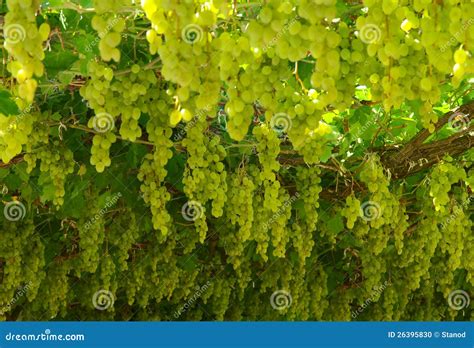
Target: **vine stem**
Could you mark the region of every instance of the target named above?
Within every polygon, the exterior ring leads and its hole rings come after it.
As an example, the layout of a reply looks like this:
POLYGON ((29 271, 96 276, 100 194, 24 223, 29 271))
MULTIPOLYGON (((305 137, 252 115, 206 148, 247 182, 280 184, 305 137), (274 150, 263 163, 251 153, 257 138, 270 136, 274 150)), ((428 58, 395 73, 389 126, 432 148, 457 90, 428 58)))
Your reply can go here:
MULTIPOLYGON (((150 70, 154 68, 157 63, 161 61, 161 57, 157 57, 142 68, 144 70, 150 70)), ((114 73, 115 76, 119 76, 127 74, 131 72, 131 68, 130 68, 128 69, 127 69, 120 71, 114 73)))
MULTIPOLYGON (((98 132, 83 125, 79 125, 69 124, 70 125, 65 125, 66 127, 80 130, 93 134, 104 134, 100 132, 98 132)), ((130 139, 125 139, 121 137, 116 135, 116 138, 122 140, 122 141, 126 141, 134 143, 142 144, 146 145, 155 146, 152 142, 147 141, 138 139, 134 141, 128 140, 130 139)), ((51 126, 59 126, 62 124, 56 123, 52 124, 49 125, 51 126)))

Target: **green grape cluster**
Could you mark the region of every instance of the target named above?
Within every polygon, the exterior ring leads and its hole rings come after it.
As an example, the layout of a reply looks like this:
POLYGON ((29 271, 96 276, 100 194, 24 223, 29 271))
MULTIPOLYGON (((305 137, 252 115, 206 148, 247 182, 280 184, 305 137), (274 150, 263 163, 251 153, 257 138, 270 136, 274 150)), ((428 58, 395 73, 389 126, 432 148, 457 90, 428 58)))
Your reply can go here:
POLYGON ((306 218, 305 219, 307 223, 308 229, 311 232, 315 230, 317 224, 318 218, 319 199, 319 195, 322 191, 320 174, 322 173, 319 168, 315 166, 309 167, 298 167, 296 173, 296 184, 298 195, 303 201, 306 218))
POLYGON ((417 1, 413 7, 401 6, 396 2, 378 0, 367 2, 368 11, 366 16, 359 17, 356 23, 359 30, 359 38, 366 44, 368 56, 376 58, 377 63, 369 59, 370 73, 369 84, 375 100, 382 100, 387 111, 392 107, 399 107, 405 99, 412 100, 420 98, 424 103, 419 111, 423 125, 433 133, 438 118, 432 106, 440 100, 439 81, 443 80, 446 74, 453 74, 452 83, 457 87, 467 71, 472 72, 472 60, 463 48, 473 34, 472 30, 462 30, 466 23, 471 20, 474 7, 466 2, 449 1, 438 7, 435 2, 417 1), (412 65, 413 60, 418 65, 412 65), (379 61, 382 65, 377 67, 379 61))
MULTIPOLYGON (((113 257, 109 254, 105 254, 107 255, 102 256, 100 260, 100 264, 97 271, 97 274, 100 280, 100 289, 103 290, 110 291, 114 293, 118 286, 116 276, 116 266, 113 257)), ((106 309, 113 309, 113 305, 106 309)))
POLYGON ((124 7, 131 4, 131 0, 106 1, 94 0, 94 4, 96 13, 92 19, 92 28, 97 31, 100 39, 99 46, 100 53, 102 60, 108 62, 112 60, 118 63, 121 57, 121 52, 117 47, 119 46, 122 38, 122 32, 124 31, 126 23, 124 17, 118 14, 117 13, 124 7))
POLYGON ((271 240, 273 248, 273 255, 277 257, 284 258, 286 257, 286 247, 290 239, 290 230, 287 226, 289 219, 291 218, 292 204, 295 199, 290 197, 285 188, 280 187, 278 191, 278 199, 280 202, 280 207, 277 211, 270 215, 270 218, 266 224, 271 234, 271 240))
POLYGON ((103 214, 99 214, 101 209, 96 202, 89 202, 89 211, 95 215, 86 216, 78 222, 78 227, 79 246, 80 252, 79 259, 77 260, 78 264, 78 270, 91 273, 95 273, 100 263, 99 261, 102 255, 102 247, 105 237, 105 222, 103 214))
POLYGON ((54 261, 48 266, 48 270, 46 276, 39 289, 37 297, 43 299, 40 301, 34 301, 34 309, 37 314, 37 318, 40 317, 45 319, 53 319, 57 317, 65 317, 67 312, 71 294, 70 289, 69 274, 71 270, 71 263, 67 261, 54 261))
POLYGON ((253 118, 254 110, 254 102, 263 91, 270 86, 260 82, 261 77, 268 75, 267 71, 261 74, 258 73, 259 66, 256 62, 245 69, 241 69, 242 63, 253 61, 253 56, 250 52, 249 42, 245 36, 233 37, 229 33, 225 33, 216 40, 216 48, 220 53, 218 65, 220 79, 228 82, 228 87, 226 91, 228 96, 228 100, 225 106, 225 112, 227 116, 227 131, 232 138, 238 141, 243 140, 246 135, 253 118))
POLYGON ((2 286, 0 292, 0 318, 13 309, 15 304, 11 300, 17 298, 16 293, 20 288, 24 288, 28 298, 31 302, 35 298, 38 287, 44 276, 44 246, 35 232, 35 228, 31 220, 20 223, 16 222, 4 223, 0 240, 0 258, 3 260, 2 265, 2 286), (33 246, 38 247, 34 250, 31 250, 33 246), (27 293, 30 288, 31 290, 30 294, 27 293))
MULTIPOLYGON (((266 262, 268 259, 267 251, 269 246, 270 236, 268 226, 268 222, 271 216, 272 212, 265 208, 264 207, 264 203, 265 199, 261 192, 256 192, 254 196, 253 202, 254 220, 252 227, 251 239, 256 242, 256 253, 266 262)), ((257 185, 258 179, 255 178, 260 176, 260 172, 256 167, 253 171, 252 176, 257 187, 260 185, 257 185)))
POLYGON ((253 129, 253 134, 257 141, 257 148, 259 162, 261 166, 260 178, 264 188, 264 208, 273 213, 277 212, 280 207, 282 202, 278 198, 280 187, 280 182, 277 180, 276 175, 280 168, 280 164, 277 159, 277 157, 280 151, 280 141, 275 131, 265 124, 263 124, 253 129))
POLYGON ((228 189, 227 196, 227 202, 225 205, 225 214, 234 228, 225 231, 220 238, 220 242, 224 247, 229 258, 236 270, 240 267, 242 260, 242 255, 247 241, 251 238, 251 234, 254 216, 253 205, 253 199, 255 187, 251 177, 243 170, 229 175, 227 185, 228 189))
POLYGON ((214 6, 220 7, 218 3, 209 3, 206 7, 195 4, 182 5, 177 1, 147 0, 140 3, 147 18, 151 21, 152 29, 148 30, 146 37, 150 45, 150 50, 152 54, 158 53, 163 63, 161 72, 165 79, 178 85, 177 97, 180 102, 186 102, 193 91, 198 93, 194 106, 200 110, 216 105, 218 100, 220 85, 217 64, 213 64, 217 58, 210 46, 213 46, 210 34, 217 22, 217 10, 214 6), (171 12, 173 16, 167 15, 171 12))
POLYGON ((63 206, 64 201, 66 180, 68 175, 73 173, 75 165, 73 152, 69 148, 61 146, 60 141, 50 139, 48 122, 49 118, 48 113, 34 113, 30 115, 34 121, 32 127, 32 131, 26 144, 26 151, 24 158, 28 165, 26 171, 30 174, 36 166, 38 161, 40 162, 40 172, 39 183, 45 186, 53 187, 54 191, 53 204, 57 207, 63 206))
MULTIPOLYGON (((109 156, 109 148, 116 140, 116 136, 113 132, 116 121, 120 118, 120 128, 119 132, 122 139, 134 141, 142 136, 142 130, 139 124, 140 117, 146 113, 152 118, 149 122, 158 122, 168 124, 170 97, 161 89, 154 88, 159 81, 152 70, 143 68, 136 64, 132 65, 128 74, 114 75, 114 71, 106 65, 90 61, 88 68, 90 79, 80 90, 81 95, 89 102, 90 106, 95 112, 95 116, 88 120, 88 126, 96 131, 93 141, 91 163, 96 166, 97 171, 101 172, 111 164, 109 156)), ((149 134, 149 138, 153 140, 153 129, 149 134)))
POLYGON ((80 89, 81 96, 88 101, 90 107, 98 112, 106 112, 103 109, 106 104, 106 97, 109 92, 112 81, 114 77, 114 73, 112 69, 104 64, 99 63, 94 61, 90 61, 87 66, 88 74, 90 78, 88 82, 80 89))
POLYGON ((298 254, 301 263, 304 263, 306 258, 310 257, 315 244, 313 236, 312 230, 305 227, 307 226, 302 227, 303 223, 293 224, 290 237, 294 248, 298 254))
POLYGON ((161 126, 159 120, 154 120, 147 123, 147 130, 155 145, 154 152, 146 155, 145 159, 140 168, 138 179, 143 182, 140 188, 145 202, 150 204, 151 207, 153 226, 155 230, 160 230, 163 235, 167 235, 169 231, 171 221, 171 217, 166 208, 166 204, 171 198, 169 193, 164 183, 167 173, 165 167, 169 159, 174 155, 170 149, 174 143, 170 139, 172 132, 170 128, 161 126))
POLYGON ((33 124, 35 119, 35 115, 28 114, 17 116, 6 117, 6 116, 0 113, 0 158, 3 163, 9 163, 14 157, 22 152, 23 146, 30 142, 29 138, 33 130, 33 124))
POLYGON ((39 234, 35 231, 35 227, 31 224, 30 224, 22 228, 22 233, 24 236, 24 244, 22 266, 23 274, 22 278, 27 285, 26 296, 29 302, 30 302, 36 299, 39 288, 46 275, 45 266, 46 268, 45 251, 45 246, 39 234))
POLYGON ((389 190, 390 181, 384 173, 384 171, 377 156, 371 154, 360 173, 360 178, 362 182, 366 184, 370 194, 369 201, 366 201, 361 204, 361 217, 369 223, 371 227, 378 228, 391 223, 395 212, 394 210, 399 204, 399 203, 395 196, 389 190))
MULTIPOLYGON (((39 9, 39 1, 8 0, 7 4, 8 8, 8 12, 5 16, 4 27, 4 33, 5 41, 4 46, 13 59, 7 65, 8 70, 17 81, 19 83, 17 93, 28 104, 33 102, 36 89, 38 84, 34 77, 41 77, 45 71, 42 62, 45 56, 43 49, 43 43, 48 39, 50 32, 50 26, 46 23, 42 23, 38 28, 36 22, 36 13, 39 9)), ((27 106, 21 103, 20 108, 27 106)))
MULTIPOLYGON (((186 138, 182 141, 182 145, 186 148, 189 155, 183 179, 184 191, 189 200, 199 202, 202 210, 208 201, 212 201, 212 216, 219 217, 223 215, 223 210, 227 197, 227 173, 222 162, 226 155, 226 150, 220 143, 220 139, 216 136, 209 138, 204 134, 206 125, 205 120, 198 119, 192 128, 188 130, 186 138)), ((200 218, 195 221, 202 241, 205 236, 205 232, 207 228, 204 214, 201 214, 200 218)))
POLYGON ((446 206, 450 200, 449 193, 451 190, 452 185, 462 180, 466 181, 466 173, 462 167, 459 167, 446 161, 441 163, 434 168, 431 174, 431 182, 429 195, 433 198, 433 204, 436 210, 442 213, 446 213, 446 206))
POLYGON ((107 167, 111 165, 110 152, 110 148, 113 143, 115 143, 117 138, 115 134, 110 132, 94 135, 92 143, 90 163, 96 167, 97 172, 102 173, 105 169, 107 167))
POLYGON ((129 270, 129 266, 128 262, 130 255, 129 253, 133 246, 140 236, 140 232, 136 215, 131 209, 128 209, 118 216, 117 220, 114 221, 114 225, 117 224, 118 228, 112 228, 109 234, 108 233, 109 250, 111 254, 116 261, 118 270, 122 272, 129 270))
POLYGON ((53 204, 58 207, 63 205, 64 201, 66 180, 68 175, 73 173, 75 164, 73 153, 70 149, 61 147, 59 141, 56 140, 50 143, 46 143, 47 146, 40 146, 37 148, 32 148, 31 152, 24 156, 28 164, 27 171, 29 174, 36 166, 37 161, 40 161, 40 167, 41 175, 38 183, 45 185, 50 185, 54 186, 54 193, 53 204))
POLYGON ((341 215, 345 217, 346 219, 346 225, 348 229, 353 229, 355 224, 355 223, 360 216, 361 202, 355 197, 354 193, 350 193, 352 194, 346 197, 346 205, 341 211, 341 215))

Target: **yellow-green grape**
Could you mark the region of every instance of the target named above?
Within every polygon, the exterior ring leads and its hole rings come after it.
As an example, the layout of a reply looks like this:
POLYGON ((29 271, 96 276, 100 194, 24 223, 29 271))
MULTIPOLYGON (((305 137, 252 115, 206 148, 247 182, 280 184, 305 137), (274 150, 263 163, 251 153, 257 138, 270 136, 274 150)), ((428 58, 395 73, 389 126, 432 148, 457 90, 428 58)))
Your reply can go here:
POLYGON ((90 163, 96 167, 97 172, 102 173, 106 167, 111 166, 111 160, 109 156, 110 148, 112 144, 116 142, 116 137, 114 133, 106 132, 108 133, 98 134, 94 135, 92 143, 90 163))
POLYGON ((106 1, 94 0, 94 6, 97 14, 92 19, 92 26, 97 32, 100 38, 99 48, 102 59, 107 62, 112 60, 118 63, 120 60, 121 54, 118 48, 122 38, 122 32, 124 31, 126 23, 124 17, 118 14, 121 9, 132 4, 131 0, 106 1))
POLYGON ((61 148, 58 141, 54 141, 50 146, 58 150, 53 151, 49 148, 39 148, 33 152, 36 159, 40 160, 40 170, 42 173, 39 182, 45 184, 52 184, 55 189, 55 196, 52 203, 58 207, 63 205, 64 201, 65 190, 64 188, 66 180, 68 174, 72 174, 74 171, 74 165, 73 152, 66 148, 61 148))
POLYGON ((435 210, 445 214, 446 210, 446 206, 450 200, 449 193, 451 189, 451 186, 461 180, 466 180, 466 173, 463 168, 447 162, 442 162, 434 168, 431 175, 430 188, 429 194, 433 199, 433 203, 435 210))
POLYGON ((44 252, 45 252, 45 246, 42 241, 40 235, 36 232, 34 226, 28 226, 22 227, 22 234, 25 236, 23 252, 23 277, 26 288, 26 296, 29 302, 35 300, 40 286, 46 274, 45 270, 46 264, 44 252))
POLYGON ((400 107, 405 100, 421 99, 423 106, 419 109, 423 126, 433 133, 437 115, 433 111, 433 105, 439 102, 441 94, 438 85, 449 74, 453 75, 452 82, 455 87, 459 85, 466 71, 472 72, 472 60, 463 48, 469 41, 473 34, 471 30, 463 30, 472 18, 473 8, 472 3, 451 1, 444 3, 442 7, 430 2, 418 0, 411 6, 398 6, 396 1, 367 1, 367 15, 356 19, 359 40, 366 46, 367 53, 371 58, 366 61, 368 82, 374 100, 382 101, 386 112, 393 107, 400 107), (425 13, 420 18, 419 13, 425 13))
POLYGON ((360 217, 360 208, 361 210, 360 202, 355 196, 353 193, 347 197, 346 200, 346 205, 342 210, 340 214, 346 218, 346 225, 348 229, 353 229, 358 217, 360 217))
POLYGON ((30 140, 29 138, 33 129, 33 123, 36 116, 29 114, 18 116, 13 116, 7 117, 0 113, 0 158, 3 163, 8 163, 16 156, 22 152, 23 146, 27 144, 30 140))
POLYGON ((257 147, 259 162, 261 166, 260 178, 263 182, 264 190, 264 208, 274 213, 278 211, 282 203, 278 198, 280 186, 280 182, 276 178, 276 172, 278 172, 280 168, 280 164, 277 159, 280 149, 280 141, 275 131, 264 124, 254 128, 253 133, 257 141, 257 147))
MULTIPOLYGON (((115 281, 116 267, 114 260, 110 254, 102 256, 100 260, 100 264, 97 271, 99 273, 101 290, 110 291, 110 289, 113 293, 117 285, 115 281)), ((108 308, 113 309, 113 305, 108 308)))
MULTIPOLYGON (((269 209, 264 207, 264 203, 265 199, 263 194, 257 190, 253 197, 253 201, 254 221, 252 226, 251 239, 257 243, 256 253, 266 262, 268 259, 267 251, 270 239, 270 235, 268 223, 270 218, 273 213, 269 209)), ((260 169, 255 166, 251 166, 249 169, 249 173, 252 177, 256 187, 257 188, 261 187, 263 181, 261 177, 260 169)))
MULTIPOLYGON (((311 229, 304 227, 302 228, 299 224, 304 225, 301 221, 300 224, 296 223, 292 225, 291 237, 293 246, 297 252, 301 262, 304 263, 306 258, 310 257, 315 243, 313 239, 313 234, 311 229)), ((309 225, 306 222, 305 225, 309 225)))
POLYGON ((399 201, 389 189, 390 181, 384 174, 383 169, 377 156, 375 155, 370 155, 366 163, 360 173, 360 180, 367 185, 370 195, 367 200, 361 203, 360 217, 365 221, 369 223, 372 228, 378 228, 391 223, 394 216, 395 207, 399 205, 399 201))
POLYGON ((108 241, 113 248, 111 246, 109 249, 117 264, 117 270, 124 272, 129 269, 128 261, 130 256, 129 252, 132 250, 133 245, 140 236, 138 222, 135 214, 131 209, 127 209, 124 213, 119 215, 114 221, 113 227, 108 235, 108 241), (116 224, 118 228, 114 228, 116 224))
POLYGON ((290 139, 292 140, 293 146, 299 153, 303 155, 304 159, 307 164, 315 164, 319 163, 321 157, 325 151, 325 147, 329 140, 328 135, 332 133, 332 130, 330 126, 323 122, 320 122, 316 128, 309 130, 311 129, 306 128, 303 137, 294 138, 290 132, 290 139))
POLYGON ((219 72, 216 60, 219 51, 216 47, 210 34, 216 24, 218 11, 211 2, 205 6, 197 6, 193 3, 181 4, 174 1, 168 2, 157 0, 148 0, 140 2, 147 18, 151 21, 152 27, 146 34, 146 38, 150 45, 150 52, 154 54, 158 53, 163 64, 161 73, 165 79, 178 85, 177 96, 179 102, 186 102, 191 92, 196 92, 200 95, 195 98, 195 105, 191 105, 191 109, 196 108, 200 110, 215 107, 218 101, 220 87, 219 72))
POLYGON ((319 168, 314 166, 308 167, 297 167, 296 177, 297 193, 297 197, 302 199, 304 203, 305 219, 308 230, 309 233, 313 232, 316 227, 318 219, 319 197, 320 192, 322 191, 320 174, 321 172, 319 168))
POLYGON ((230 261, 236 270, 239 268, 242 261, 242 255, 246 244, 245 242, 250 239, 254 217, 253 204, 253 199, 255 187, 251 177, 244 171, 239 171, 228 176, 228 183, 227 202, 225 205, 225 215, 235 229, 231 228, 221 233, 220 242, 225 249, 230 261))
POLYGON ((26 169, 27 173, 31 173, 36 166, 38 160, 40 163, 40 170, 41 174, 38 180, 40 184, 54 187, 54 193, 53 204, 57 207, 63 206, 64 201, 66 180, 68 175, 73 173, 75 164, 73 152, 69 149, 61 146, 59 140, 50 141, 49 134, 48 113, 33 113, 22 118, 19 122, 26 121, 27 116, 31 124, 32 133, 28 136, 25 148, 26 152, 24 158, 28 165, 26 169))
MULTIPOLYGON (((10 0, 7 2, 8 12, 5 16, 4 31, 5 42, 4 46, 13 59, 6 66, 18 83, 17 95, 29 104, 33 101, 38 82, 33 77, 41 77, 45 71, 42 62, 45 56, 43 49, 43 43, 49 38, 50 28, 47 23, 42 23, 38 28, 36 22, 36 13, 39 9, 39 1, 32 1, 10 0)), ((22 107, 28 105, 19 105, 22 107)))
POLYGON ((150 204, 151 208, 153 226, 155 230, 160 230, 163 235, 167 235, 169 231, 171 221, 171 217, 166 209, 166 204, 171 197, 164 183, 167 173, 165 166, 173 154, 170 149, 173 144, 170 138, 172 132, 170 128, 166 127, 160 127, 158 123, 150 121, 147 126, 147 130, 150 135, 150 139, 154 141, 155 147, 154 153, 146 155, 138 176, 139 180, 142 181, 141 189, 145 202, 150 204))
POLYGON ((46 318, 53 319, 59 316, 64 318, 68 312, 70 291, 69 278, 68 276, 71 270, 71 264, 67 261, 53 261, 48 267, 45 279, 43 281, 38 291, 37 298, 41 298, 42 300, 33 302, 34 308, 36 313, 40 313, 46 318))
POLYGON ((101 207, 94 201, 89 201, 89 210, 92 214, 83 218, 78 225, 79 245, 80 250, 79 261, 79 269, 87 272, 94 273, 97 269, 101 255, 102 247, 105 237, 105 227, 104 215, 99 213, 103 207, 101 207))
POLYGON ((189 155, 183 181, 184 187, 184 191, 189 200, 198 202, 203 207, 208 201, 212 201, 212 216, 219 217, 223 215, 223 208, 227 198, 227 173, 222 162, 226 155, 226 150, 220 143, 220 138, 215 136, 209 139, 204 133, 204 128, 206 124, 205 120, 198 119, 192 128, 188 130, 187 135, 182 143, 186 148, 189 155))
MULTIPOLYGON (((106 98, 110 93, 110 86, 115 74, 112 69, 103 64, 92 61, 90 61, 87 66, 87 70, 90 78, 88 82, 80 89, 81 96, 89 102, 89 106, 97 112, 114 101, 110 101, 106 104, 106 98)), ((120 100, 114 102, 118 104, 120 100)))
POLYGON ((0 239, 0 257, 3 261, 2 266, 3 275, 2 284, 0 291, 0 317, 4 317, 4 315, 12 311, 12 299, 16 297, 17 290, 26 286, 26 291, 30 285, 34 293, 36 292, 38 283, 44 274, 39 270, 38 279, 34 278, 37 276, 32 271, 23 269, 28 265, 33 266, 33 271, 44 265, 44 259, 42 262, 44 248, 40 241, 38 246, 38 250, 31 255, 27 254, 32 245, 28 243, 34 239, 34 243, 38 241, 34 226, 31 221, 19 222, 9 222, 4 220, 2 232, 0 239), (31 256, 32 260, 28 260, 31 256))

